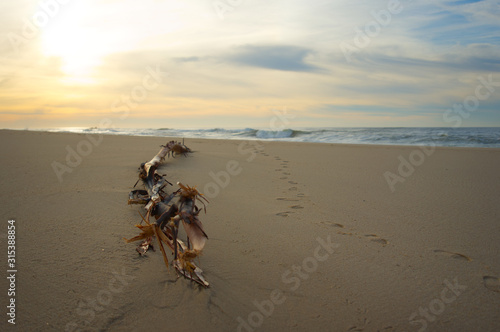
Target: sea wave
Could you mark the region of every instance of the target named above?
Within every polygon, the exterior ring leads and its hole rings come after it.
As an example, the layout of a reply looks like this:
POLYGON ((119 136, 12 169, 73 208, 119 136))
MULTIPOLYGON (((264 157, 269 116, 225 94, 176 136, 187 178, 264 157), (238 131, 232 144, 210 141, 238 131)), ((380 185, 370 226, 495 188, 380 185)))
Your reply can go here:
POLYGON ((295 131, 291 129, 286 129, 282 130, 258 130, 255 134, 256 137, 262 139, 271 139, 286 138, 295 137, 295 131))
POLYGON ((124 135, 133 136, 150 136, 176 138, 195 138, 253 140, 269 140, 307 142, 353 144, 416 145, 456 146, 465 147, 489 147, 500 148, 500 128, 371 128, 288 128, 277 130, 257 128, 245 128, 241 129, 221 128, 191 129, 159 128, 121 128, 75 127, 69 128, 42 129, 42 131, 61 132, 68 132, 90 134, 124 135))

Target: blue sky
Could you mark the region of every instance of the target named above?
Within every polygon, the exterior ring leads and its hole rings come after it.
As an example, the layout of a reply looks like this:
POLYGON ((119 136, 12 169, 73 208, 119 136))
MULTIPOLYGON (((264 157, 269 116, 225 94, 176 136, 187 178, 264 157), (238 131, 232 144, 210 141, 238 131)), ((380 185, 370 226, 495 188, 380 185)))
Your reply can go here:
POLYGON ((462 126, 500 126, 500 3, 496 1, 283 1, 216 1, 194 0, 190 1, 132 0, 42 1, 22 0, 1 3, 0 8, 0 118, 3 128, 96 127, 105 119, 111 119, 116 127, 264 127, 277 109, 295 115, 290 127, 331 126, 363 127, 378 126, 453 126, 442 115, 458 103, 470 108, 465 112, 452 114, 463 118, 462 126), (464 105, 475 98, 478 104, 464 105))

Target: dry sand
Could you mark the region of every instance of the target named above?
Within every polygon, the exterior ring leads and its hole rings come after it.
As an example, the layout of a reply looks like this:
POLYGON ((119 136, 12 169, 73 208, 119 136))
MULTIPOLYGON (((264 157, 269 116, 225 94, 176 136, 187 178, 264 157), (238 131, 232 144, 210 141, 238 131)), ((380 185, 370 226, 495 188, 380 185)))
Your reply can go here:
MULTIPOLYGON (((67 148, 89 148, 85 135, 48 133, 2 130, 0 134, 0 150, 2 157, 1 225, 0 236, 5 262, 7 221, 14 218, 17 226, 16 326, 9 325, 4 312, 0 330, 37 331, 91 330, 128 331, 442 331, 500 331, 500 172, 500 149, 438 148, 427 156, 417 147, 282 143, 187 139, 185 143, 195 151, 186 158, 169 159, 160 169, 170 181, 194 185, 211 196, 206 215, 201 217, 209 238, 200 263, 211 286, 208 290, 182 278, 178 279, 172 267, 167 270, 159 252, 150 252, 147 257, 138 257, 134 244, 126 244, 122 238, 137 236, 140 206, 127 206, 127 195, 137 178, 137 167, 154 156, 168 138, 104 136, 100 143, 59 181, 51 165, 55 161, 66 164, 67 148), (421 164, 404 181, 395 183, 393 193, 384 176, 385 171, 398 174, 399 158, 409 159, 421 164), (222 175, 229 165, 233 175, 222 175), (221 180, 219 184, 212 178, 215 173, 221 180)), ((1 306, 6 312, 8 281, 3 277, 0 282, 1 306)))

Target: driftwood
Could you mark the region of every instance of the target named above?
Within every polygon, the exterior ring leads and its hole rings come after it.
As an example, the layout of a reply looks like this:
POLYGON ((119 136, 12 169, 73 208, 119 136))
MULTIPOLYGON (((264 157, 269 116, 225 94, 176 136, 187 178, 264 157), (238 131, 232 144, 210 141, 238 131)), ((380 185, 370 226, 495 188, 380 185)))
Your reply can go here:
POLYGON ((142 240, 136 249, 140 255, 144 255, 149 249, 153 249, 153 238, 156 238, 167 268, 169 263, 164 245, 171 251, 174 257, 172 264, 181 275, 208 288, 209 284, 202 275, 202 271, 192 260, 200 256, 205 243, 208 238, 198 217, 201 210, 196 203, 202 203, 204 211, 206 209, 204 201, 209 202, 194 188, 177 182, 179 189, 169 194, 165 192, 166 185, 173 185, 157 172, 157 169, 167 156, 184 155, 192 151, 182 143, 171 141, 163 146, 156 156, 148 162, 140 165, 139 172, 139 180, 144 184, 145 190, 132 190, 129 195, 128 204, 145 204, 146 214, 143 218, 144 224, 136 225, 141 231, 140 235, 129 239, 125 239, 127 243, 142 240), (186 243, 177 237, 181 221, 187 236, 186 243), (155 222, 150 222, 150 216, 155 218, 155 222))

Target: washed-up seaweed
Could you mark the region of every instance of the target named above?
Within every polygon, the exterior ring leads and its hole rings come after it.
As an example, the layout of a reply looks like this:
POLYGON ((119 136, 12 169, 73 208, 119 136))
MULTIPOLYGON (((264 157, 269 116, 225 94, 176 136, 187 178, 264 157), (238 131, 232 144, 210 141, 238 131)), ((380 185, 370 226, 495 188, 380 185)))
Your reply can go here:
POLYGON ((167 192, 167 186, 174 186, 156 171, 166 157, 183 155, 185 156, 192 151, 182 143, 171 141, 162 146, 160 151, 148 162, 141 164, 139 168, 139 180, 144 184, 144 189, 134 189, 129 194, 128 204, 145 204, 146 215, 142 217, 142 222, 135 226, 141 230, 139 235, 129 239, 125 239, 127 243, 138 241, 142 241, 136 249, 140 255, 144 255, 150 250, 154 250, 153 244, 155 238, 165 263, 168 269, 169 263, 165 246, 173 256, 172 264, 178 273, 186 278, 194 281, 205 287, 210 286, 203 276, 202 271, 194 262, 195 258, 199 257, 208 237, 204 231, 199 216, 201 209, 200 204, 206 209, 207 199, 193 187, 177 182, 178 189, 170 193, 167 192), (186 241, 179 238, 179 227, 181 222, 186 234, 186 241))

